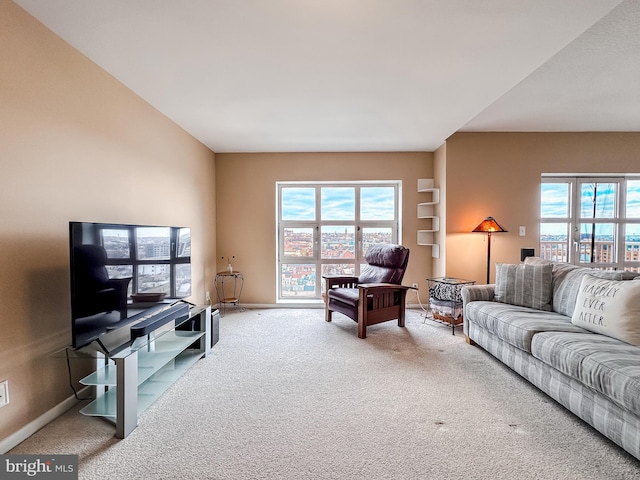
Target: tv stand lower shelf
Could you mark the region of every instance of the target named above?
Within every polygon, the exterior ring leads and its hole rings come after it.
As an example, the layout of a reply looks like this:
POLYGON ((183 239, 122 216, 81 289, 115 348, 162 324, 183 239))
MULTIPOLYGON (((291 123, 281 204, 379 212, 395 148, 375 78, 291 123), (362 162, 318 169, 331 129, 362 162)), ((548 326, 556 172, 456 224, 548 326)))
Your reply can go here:
POLYGON ((137 427, 139 415, 158 398, 194 364, 209 353, 211 342, 211 306, 196 306, 190 309, 188 316, 176 319, 174 324, 166 324, 151 332, 137 345, 130 346, 112 355, 105 355, 98 359, 99 366, 96 371, 81 380, 82 384, 95 386, 96 398, 81 410, 82 414, 90 416, 100 416, 116 424, 116 438, 125 438, 137 427))

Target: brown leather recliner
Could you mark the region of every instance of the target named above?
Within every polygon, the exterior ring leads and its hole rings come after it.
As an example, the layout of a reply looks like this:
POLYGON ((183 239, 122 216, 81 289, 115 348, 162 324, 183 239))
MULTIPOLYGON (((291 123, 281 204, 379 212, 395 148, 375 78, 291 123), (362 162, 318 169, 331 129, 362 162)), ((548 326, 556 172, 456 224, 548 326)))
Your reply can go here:
POLYGON ((345 276, 324 276, 326 287, 325 321, 330 322, 334 311, 345 315, 358 323, 358 336, 365 339, 367 326, 391 320, 397 319, 400 327, 404 327, 406 291, 410 288, 400 284, 403 278, 407 267, 409 256, 409 249, 401 245, 389 244, 378 244, 370 246, 365 256, 367 263, 359 277, 345 276))

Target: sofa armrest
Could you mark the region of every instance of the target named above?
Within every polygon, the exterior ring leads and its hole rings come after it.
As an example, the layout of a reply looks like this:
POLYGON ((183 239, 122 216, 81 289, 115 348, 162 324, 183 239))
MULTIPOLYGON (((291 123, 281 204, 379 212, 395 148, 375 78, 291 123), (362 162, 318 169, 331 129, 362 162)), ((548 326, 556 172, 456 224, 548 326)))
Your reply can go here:
POLYGON ((461 294, 464 306, 465 305, 470 302, 475 301, 493 301, 495 296, 495 284, 487 284, 485 285, 470 285, 464 286, 461 290, 461 294))
POLYGON ((463 302, 463 331, 469 342, 468 331, 468 316, 466 312, 466 307, 468 303, 475 301, 495 301, 495 284, 485 284, 483 285, 470 285, 464 286, 461 290, 461 294, 463 302))

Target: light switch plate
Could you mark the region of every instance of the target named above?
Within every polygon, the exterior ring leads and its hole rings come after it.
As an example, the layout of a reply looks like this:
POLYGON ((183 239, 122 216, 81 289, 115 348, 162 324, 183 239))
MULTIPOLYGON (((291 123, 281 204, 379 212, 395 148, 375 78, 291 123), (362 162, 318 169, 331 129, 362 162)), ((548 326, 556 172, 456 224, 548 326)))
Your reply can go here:
POLYGON ((9 402, 8 381, 6 380, 1 382, 0 383, 0 407, 2 407, 8 404, 9 402))
POLYGON ((519 235, 522 236, 526 236, 526 227, 524 226, 519 226, 519 235))

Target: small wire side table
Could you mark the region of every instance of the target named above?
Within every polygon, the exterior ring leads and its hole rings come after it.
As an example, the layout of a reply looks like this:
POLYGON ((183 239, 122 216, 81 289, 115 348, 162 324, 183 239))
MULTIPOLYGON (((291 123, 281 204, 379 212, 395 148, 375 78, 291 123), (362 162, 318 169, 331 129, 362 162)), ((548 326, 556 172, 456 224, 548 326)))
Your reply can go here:
POLYGON ((463 323, 462 303, 461 290, 466 285, 474 285, 476 281, 455 277, 446 276, 442 277, 427 278, 429 294, 429 309, 431 312, 433 320, 444 324, 451 325, 452 331, 452 335, 455 335, 455 327, 463 323), (449 315, 438 313, 434 311, 434 306, 447 307, 451 314, 449 315), (462 312, 457 315, 456 312, 462 312))

